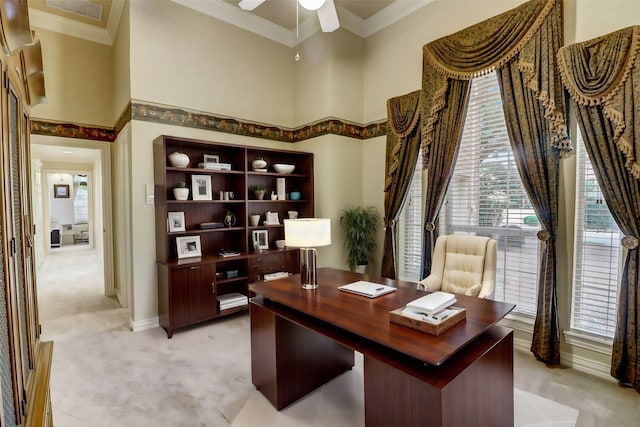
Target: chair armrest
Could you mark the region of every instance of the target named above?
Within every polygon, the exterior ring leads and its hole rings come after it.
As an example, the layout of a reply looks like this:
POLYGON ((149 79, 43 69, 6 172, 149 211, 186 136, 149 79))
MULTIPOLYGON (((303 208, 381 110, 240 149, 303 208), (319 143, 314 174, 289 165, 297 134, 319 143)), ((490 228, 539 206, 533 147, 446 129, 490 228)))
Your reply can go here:
POLYGON ((432 274, 417 283, 417 289, 419 290, 436 291, 441 289, 442 278, 439 277, 433 274, 432 274))

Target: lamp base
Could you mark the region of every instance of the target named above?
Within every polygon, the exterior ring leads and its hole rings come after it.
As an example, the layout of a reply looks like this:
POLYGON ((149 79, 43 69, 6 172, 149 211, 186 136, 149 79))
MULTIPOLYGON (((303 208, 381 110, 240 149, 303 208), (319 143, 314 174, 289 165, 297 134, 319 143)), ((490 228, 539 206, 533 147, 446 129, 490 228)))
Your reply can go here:
POLYGON ((317 289, 318 286, 316 276, 316 254, 317 252, 315 248, 300 248, 300 261, 301 283, 302 289, 317 289))

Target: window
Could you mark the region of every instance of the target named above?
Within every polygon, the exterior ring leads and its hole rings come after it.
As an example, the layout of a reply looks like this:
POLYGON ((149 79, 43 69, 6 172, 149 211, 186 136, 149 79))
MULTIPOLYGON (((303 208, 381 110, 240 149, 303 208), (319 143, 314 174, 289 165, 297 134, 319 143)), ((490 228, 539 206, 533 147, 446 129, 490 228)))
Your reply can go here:
POLYGON ((623 237, 608 208, 601 192, 583 143, 581 136, 578 131, 577 159, 576 211, 575 230, 574 276, 571 321, 571 329, 606 338, 613 338, 616 324, 618 287, 622 258, 620 239, 623 237))
POLYGON ((81 224, 88 223, 88 196, 87 175, 74 175, 74 181, 75 193, 73 202, 74 216, 74 224, 81 224))
POLYGON ((407 196, 401 211, 398 222, 397 263, 397 277, 402 280, 413 281, 418 281, 422 279, 421 275, 422 271, 422 243, 423 231, 422 198, 421 194, 422 190, 422 153, 419 152, 414 173, 408 192, 407 196))
MULTIPOLYGON (((459 154, 440 219, 439 225, 441 234, 470 234, 494 237, 498 242, 498 260, 495 299, 516 304, 515 311, 532 315, 536 312, 537 296, 539 242, 536 235, 540 228, 539 222, 521 182, 509 143, 496 74, 492 73, 473 80, 459 154)), ((407 280, 420 280, 420 259, 416 259, 415 254, 422 254, 422 216, 421 177, 417 172, 399 221, 398 264, 399 278, 407 280)))

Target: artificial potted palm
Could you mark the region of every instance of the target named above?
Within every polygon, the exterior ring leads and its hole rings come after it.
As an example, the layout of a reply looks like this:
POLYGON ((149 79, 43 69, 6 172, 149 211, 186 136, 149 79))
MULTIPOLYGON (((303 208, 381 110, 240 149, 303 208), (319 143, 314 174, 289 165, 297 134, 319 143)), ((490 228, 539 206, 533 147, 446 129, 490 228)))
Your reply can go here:
POLYGON ((342 229, 345 233, 345 247, 347 250, 347 261, 350 270, 363 273, 376 247, 376 242, 375 238, 380 222, 380 215, 375 207, 370 206, 368 207, 356 207, 349 209, 343 211, 340 218, 340 224, 342 229))

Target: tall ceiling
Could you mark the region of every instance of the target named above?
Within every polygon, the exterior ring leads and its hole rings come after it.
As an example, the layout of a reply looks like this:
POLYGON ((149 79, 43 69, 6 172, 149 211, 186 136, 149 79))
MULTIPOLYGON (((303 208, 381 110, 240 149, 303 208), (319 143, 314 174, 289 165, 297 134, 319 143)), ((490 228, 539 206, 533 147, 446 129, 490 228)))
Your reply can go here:
MULTIPOLYGON (((213 17, 291 47, 320 30, 316 14, 301 7, 297 8, 299 15, 299 27, 296 29, 296 0, 267 0, 252 11, 245 11, 238 6, 239 0, 170 0, 176 3, 213 17)), ((108 45, 113 43, 124 4, 123 0, 28 0, 31 25, 108 45), (96 13, 101 13, 99 19, 95 18, 96 13)), ((361 37, 366 38, 432 2, 434 0, 334 0, 341 27, 361 37)))
MULTIPOLYGON (((251 12, 243 10, 238 7, 239 0, 170 0, 176 3, 213 17, 290 47, 321 30, 316 14, 299 7, 299 37, 296 37, 296 0, 267 0, 251 12)), ((32 26, 49 30, 111 46, 117 31, 124 4, 123 0, 29 0, 29 17, 32 26)), ((432 2, 434 0, 334 0, 341 27, 361 37, 366 38, 432 2)), ((61 140, 58 147, 33 144, 32 153, 43 160, 92 163, 95 157, 95 150, 78 149, 77 147, 64 147, 61 140)))

